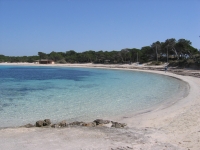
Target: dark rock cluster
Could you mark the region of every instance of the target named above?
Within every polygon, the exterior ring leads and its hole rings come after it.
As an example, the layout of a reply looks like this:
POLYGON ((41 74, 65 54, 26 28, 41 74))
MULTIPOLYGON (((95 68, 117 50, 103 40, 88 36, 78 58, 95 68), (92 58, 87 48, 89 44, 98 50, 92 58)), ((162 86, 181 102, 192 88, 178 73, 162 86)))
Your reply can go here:
POLYGON ((46 120, 41 120, 37 121, 35 126, 38 127, 49 126, 51 123, 50 119, 44 119, 46 120))
POLYGON ((24 127, 30 128, 31 127, 46 127, 59 128, 75 126, 79 126, 92 127, 99 127, 103 126, 108 127, 121 128, 125 128, 123 127, 128 126, 124 123, 114 122, 109 120, 97 119, 92 122, 84 122, 80 121, 82 122, 77 121, 69 123, 68 123, 64 120, 58 123, 54 124, 51 123, 50 119, 44 119, 46 120, 41 120, 37 121, 35 125, 30 124, 26 124, 24 127))

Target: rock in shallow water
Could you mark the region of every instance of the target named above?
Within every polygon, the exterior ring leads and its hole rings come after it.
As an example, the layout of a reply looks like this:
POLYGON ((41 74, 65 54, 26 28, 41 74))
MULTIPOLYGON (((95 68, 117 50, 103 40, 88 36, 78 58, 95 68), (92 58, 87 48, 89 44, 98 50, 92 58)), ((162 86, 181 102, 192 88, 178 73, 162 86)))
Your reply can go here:
MULTIPOLYGON (((77 121, 67 124, 68 123, 64 120, 56 124, 51 125, 51 123, 50 119, 46 119, 44 120, 40 120, 36 122, 36 127, 50 126, 50 124, 52 128, 68 127, 69 126, 78 126, 95 127, 99 127, 103 126, 107 127, 122 128, 123 128, 128 125, 124 123, 121 123, 110 121, 109 120, 97 119, 92 122, 84 122, 80 121, 82 122, 77 121)), ((28 127, 32 127, 34 126, 30 124, 26 124, 28 125, 25 125, 26 128, 26 126, 28 127)))
POLYGON ((83 123, 82 126, 93 127, 97 126, 96 125, 96 123, 94 122, 90 122, 86 123, 83 123))
POLYGON ((58 126, 63 127, 64 127, 68 126, 67 122, 64 120, 60 122, 59 121, 58 126))
POLYGON ((47 126, 51 124, 51 123, 50 119, 45 119, 43 125, 43 126, 47 126))
POLYGON ((40 120, 36 122, 36 127, 43 127, 44 121, 42 120, 40 120))
POLYGON ((75 122, 69 123, 69 125, 74 126, 74 125, 79 126, 81 126, 85 123, 81 121, 82 122, 76 121, 75 122))
POLYGON ((111 127, 119 128, 123 128, 124 127, 128 125, 124 123, 120 123, 111 121, 112 125, 111 127))
POLYGON ((96 125, 105 124, 107 124, 111 122, 109 120, 97 119, 96 120, 92 121, 96 123, 96 125))
POLYGON ((36 127, 38 127, 49 126, 51 123, 50 119, 46 119, 44 120, 40 120, 36 122, 36 127))

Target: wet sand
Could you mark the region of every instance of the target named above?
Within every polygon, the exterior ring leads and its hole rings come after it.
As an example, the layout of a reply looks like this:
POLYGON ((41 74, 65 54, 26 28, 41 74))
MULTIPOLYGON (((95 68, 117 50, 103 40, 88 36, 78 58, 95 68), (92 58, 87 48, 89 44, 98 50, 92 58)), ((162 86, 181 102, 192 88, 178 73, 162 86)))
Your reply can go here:
MULTIPOLYGON (((200 79, 196 77, 179 75, 169 72, 165 73, 164 71, 157 71, 159 67, 162 69, 162 66, 157 67, 152 67, 153 69, 149 70, 145 69, 145 66, 127 65, 105 65, 83 64, 72 64, 56 65, 51 65, 51 66, 86 67, 95 67, 113 69, 127 69, 162 74, 177 78, 189 84, 189 94, 185 97, 179 97, 179 101, 175 100, 169 107, 164 107, 161 105, 152 111, 135 115, 130 115, 115 119, 114 121, 120 121, 128 124, 128 127, 123 129, 108 128, 102 127, 98 128, 86 127, 74 127, 58 129, 40 128, 9 128, 0 130, 0 149, 47 149, 51 150, 60 149, 122 149, 140 149, 149 150, 153 149, 158 150, 162 149, 169 150, 175 149, 194 150, 199 150, 200 144, 200 79)), ((24 63, 22 64, 10 64, 13 65, 28 65, 24 63)), ((194 73, 200 73, 198 70, 194 73)), ((30 65, 36 65, 35 63, 30 65)))

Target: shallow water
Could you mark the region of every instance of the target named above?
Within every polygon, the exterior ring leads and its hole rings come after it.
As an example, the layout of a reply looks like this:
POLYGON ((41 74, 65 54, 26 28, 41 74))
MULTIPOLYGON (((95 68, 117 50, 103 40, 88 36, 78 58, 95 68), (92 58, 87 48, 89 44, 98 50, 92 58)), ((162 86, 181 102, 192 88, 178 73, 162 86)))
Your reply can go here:
POLYGON ((10 127, 22 125, 29 123, 33 123, 37 120, 49 118, 54 122, 64 120, 72 121, 77 120, 91 121, 97 118, 107 118, 131 112, 135 112, 155 106, 157 104, 170 99, 180 91, 180 87, 184 86, 183 82, 177 79, 166 76, 155 74, 142 72, 117 70, 82 68, 53 67, 13 66, 0 66, 0 127, 10 127))

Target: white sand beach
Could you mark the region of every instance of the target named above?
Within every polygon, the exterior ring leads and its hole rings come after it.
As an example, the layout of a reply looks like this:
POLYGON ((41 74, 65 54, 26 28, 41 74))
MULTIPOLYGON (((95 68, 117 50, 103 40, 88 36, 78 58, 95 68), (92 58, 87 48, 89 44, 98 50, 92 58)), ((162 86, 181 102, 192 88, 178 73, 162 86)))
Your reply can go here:
MULTIPOLYGON (((112 69, 122 69, 139 71, 143 71, 151 73, 156 73, 171 76, 187 82, 189 86, 189 94, 186 95, 173 100, 173 102, 166 106, 161 105, 153 110, 149 112, 125 116, 118 118, 109 118, 112 120, 127 123, 128 127, 123 129, 119 129, 102 127, 73 127, 56 129, 50 128, 26 128, 22 127, 16 128, 6 128, 0 130, 0 149, 16 150, 21 149, 32 150, 37 149, 42 150, 46 149, 51 150, 64 150, 62 149, 71 150, 101 150, 118 149, 127 150, 131 149, 138 150, 180 150, 200 150, 200 78, 189 76, 178 75, 170 72, 151 70, 142 70, 146 66, 133 64, 131 65, 120 65, 72 64, 56 64, 47 66, 85 67, 105 68, 112 69)), ((37 64, 17 63, 13 64, 5 63, 0 63, 0 65, 39 65, 37 64)), ((200 71, 195 71, 196 73, 200 73, 200 71)))

